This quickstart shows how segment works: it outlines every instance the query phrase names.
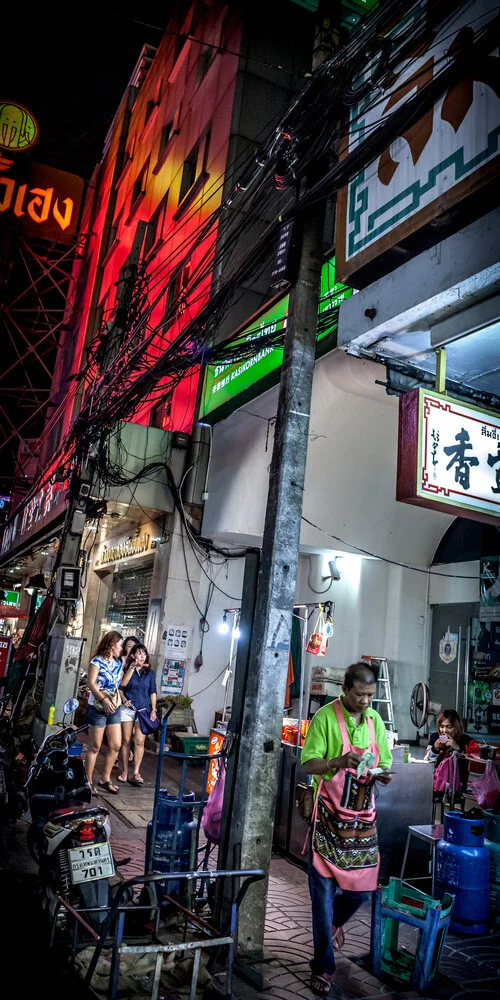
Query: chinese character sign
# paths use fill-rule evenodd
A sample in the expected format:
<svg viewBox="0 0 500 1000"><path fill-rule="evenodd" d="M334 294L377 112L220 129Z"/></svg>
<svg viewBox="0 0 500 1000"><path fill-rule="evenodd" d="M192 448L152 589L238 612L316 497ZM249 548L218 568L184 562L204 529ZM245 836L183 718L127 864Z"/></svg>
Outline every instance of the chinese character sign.
<svg viewBox="0 0 500 1000"><path fill-rule="evenodd" d="M492 523L500 523L500 415L458 401L420 388L400 398L397 499Z"/></svg>
<svg viewBox="0 0 500 1000"><path fill-rule="evenodd" d="M473 46L478 44L485 29L493 31L497 7L479 0L457 5L451 16L435 24L424 39L417 34L413 53L408 53L404 44L431 3L420 0L409 10L403 10L400 18L384 35L384 44L391 45L391 72L380 78L381 49L366 65L356 84L372 82L373 90L351 109L351 124L345 152L351 153L364 143L378 127L433 85L444 68L466 60L470 71L450 83L420 118L412 122L367 166L340 191L337 219L337 251L339 275L343 280L451 207L490 179L492 165L500 150L500 62L498 47L475 57ZM404 47L398 62L397 55L399 47Z"/></svg>

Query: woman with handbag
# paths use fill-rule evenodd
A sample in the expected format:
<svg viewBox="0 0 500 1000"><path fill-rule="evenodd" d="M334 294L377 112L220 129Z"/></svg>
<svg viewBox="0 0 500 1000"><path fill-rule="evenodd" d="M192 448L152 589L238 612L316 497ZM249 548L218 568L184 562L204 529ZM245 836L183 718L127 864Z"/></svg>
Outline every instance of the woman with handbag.
<svg viewBox="0 0 500 1000"><path fill-rule="evenodd" d="M445 785L451 784L453 769L453 751L464 753L469 739L464 733L461 718L454 709L446 709L438 716L438 730L430 734L425 759L433 761L435 766L434 785L434 797L439 796L444 790ZM458 774L455 791L459 788L466 790L468 779L468 765L467 760L458 758Z"/></svg>
<svg viewBox="0 0 500 1000"><path fill-rule="evenodd" d="M140 767L143 759L147 726L141 726L141 716L156 724L156 685L155 674L151 667L147 648L138 642L130 651L127 657L120 689L123 703L121 712L122 734L122 772L118 777L119 782L126 782L128 778L129 755L132 733L134 737L134 775L132 783L138 785L144 783L140 771Z"/></svg>
<svg viewBox="0 0 500 1000"><path fill-rule="evenodd" d="M89 665L87 682L90 690L86 719L89 729L89 736L87 760L87 772L93 795L97 793L92 781L97 756L101 748L104 734L106 729L106 745L104 753L103 778L97 784L112 794L118 794L118 788L111 782L111 770L121 744L121 699L119 688L123 671L121 657L123 642L122 636L116 631L110 631L101 638Z"/></svg>

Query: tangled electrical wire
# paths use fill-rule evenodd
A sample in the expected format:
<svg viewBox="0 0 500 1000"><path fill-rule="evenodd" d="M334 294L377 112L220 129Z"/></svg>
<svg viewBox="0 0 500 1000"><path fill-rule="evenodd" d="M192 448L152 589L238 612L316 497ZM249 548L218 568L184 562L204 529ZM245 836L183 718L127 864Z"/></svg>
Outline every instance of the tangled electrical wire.
<svg viewBox="0 0 500 1000"><path fill-rule="evenodd" d="M414 95L363 133L344 158L337 162L338 146L361 129L360 114L352 113L346 124L346 110L362 103L363 110L383 105L383 82L405 58L410 62L416 46L424 42L431 48L436 26L427 8L418 8L410 1L392 0L365 17L346 45L312 73L301 92L257 152L244 161L230 192L223 197L224 177L201 195L182 222L192 221L212 198L219 203L176 248L157 264L143 259L128 277L113 320L97 336L70 390L74 394L83 389L83 406L55 456L53 465L79 467L86 455L97 462L99 479L103 485L126 475L112 464L109 440L122 421L133 418L147 404L148 410L183 381L208 365L244 362L260 350L282 346L283 330L220 344L220 329L241 296L241 288L258 279L272 259L283 220L296 218L316 201L328 198L360 171L431 106L445 89L464 76L472 59L475 63L498 42L498 18L478 31L471 46L437 68L432 80L417 87ZM169 463L164 460L147 466L127 482L163 475ZM165 296L165 289L177 288L176 294L169 295L161 320L152 321ZM410 25L403 31L394 27L410 11ZM48 472L32 487L26 503L47 479ZM174 481L168 483L176 506L181 502ZM318 179L311 171L321 162L323 172ZM336 325L333 310L328 316L328 324ZM449 16L451 33L457 8Z"/></svg>

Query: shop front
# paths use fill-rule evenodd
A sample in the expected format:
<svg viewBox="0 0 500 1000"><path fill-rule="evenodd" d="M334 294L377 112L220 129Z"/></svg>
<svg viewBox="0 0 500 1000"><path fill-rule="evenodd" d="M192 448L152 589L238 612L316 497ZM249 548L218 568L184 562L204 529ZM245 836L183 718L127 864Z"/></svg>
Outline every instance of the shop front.
<svg viewBox="0 0 500 1000"><path fill-rule="evenodd" d="M106 524L100 530L100 536L87 551L87 559L92 558L92 568L87 580L84 601L85 610L82 626L83 633L93 650L105 631L116 630L125 636L132 635L146 645L152 657L156 657L159 639L158 630L162 596L158 589L158 564L162 557L165 539L159 514L158 521L133 521L129 509L126 517L120 518L120 528L115 527L119 518L106 518Z"/></svg>

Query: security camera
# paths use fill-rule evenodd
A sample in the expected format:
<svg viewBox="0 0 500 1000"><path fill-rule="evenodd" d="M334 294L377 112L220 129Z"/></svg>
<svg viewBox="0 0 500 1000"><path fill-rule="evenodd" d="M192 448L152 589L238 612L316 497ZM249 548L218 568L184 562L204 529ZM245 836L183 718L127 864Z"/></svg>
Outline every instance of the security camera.
<svg viewBox="0 0 500 1000"><path fill-rule="evenodd" d="M340 581L341 577L339 570L336 563L336 558L328 562L330 577L332 581ZM324 577L323 579L328 579L328 577Z"/></svg>

